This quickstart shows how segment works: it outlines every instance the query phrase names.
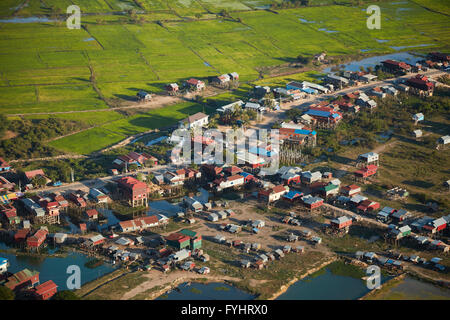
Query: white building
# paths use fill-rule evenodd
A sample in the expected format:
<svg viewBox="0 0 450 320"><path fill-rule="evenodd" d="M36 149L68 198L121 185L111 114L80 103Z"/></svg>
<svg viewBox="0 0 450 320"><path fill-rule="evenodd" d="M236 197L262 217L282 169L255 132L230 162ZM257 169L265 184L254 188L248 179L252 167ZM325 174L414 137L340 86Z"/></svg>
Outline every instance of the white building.
<svg viewBox="0 0 450 320"><path fill-rule="evenodd" d="M7 270L9 263L7 259L5 258L1 258L0 256L0 275L6 273L7 271Z"/></svg>
<svg viewBox="0 0 450 320"><path fill-rule="evenodd" d="M186 129L199 128L203 127L207 125L209 121L209 116L201 112L195 113L197 114L192 115L185 119L180 121L179 124L179 128L182 129Z"/></svg>
<svg viewBox="0 0 450 320"><path fill-rule="evenodd" d="M215 110L220 113L233 112L236 107L238 106L240 107L244 105L244 103L242 100L238 100L238 101L225 105Z"/></svg>

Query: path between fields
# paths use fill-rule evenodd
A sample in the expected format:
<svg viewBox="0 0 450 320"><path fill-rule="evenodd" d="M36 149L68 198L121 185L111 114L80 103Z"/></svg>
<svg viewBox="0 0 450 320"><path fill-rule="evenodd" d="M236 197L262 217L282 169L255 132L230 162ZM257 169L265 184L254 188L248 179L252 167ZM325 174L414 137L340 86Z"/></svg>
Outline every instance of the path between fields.
<svg viewBox="0 0 450 320"><path fill-rule="evenodd" d="M195 95L200 95L205 98L217 95L218 94L226 92L225 90L214 87L208 89L203 92L193 92L186 94L182 96L160 95L153 95L152 101L142 102L131 102L127 105L122 106L118 107L114 107L101 109L79 110L49 112L26 113L6 114L8 116L18 116L41 115L64 114L78 113L95 112L103 112L120 110L133 109L155 109L170 105L176 104L185 101L194 101Z"/></svg>

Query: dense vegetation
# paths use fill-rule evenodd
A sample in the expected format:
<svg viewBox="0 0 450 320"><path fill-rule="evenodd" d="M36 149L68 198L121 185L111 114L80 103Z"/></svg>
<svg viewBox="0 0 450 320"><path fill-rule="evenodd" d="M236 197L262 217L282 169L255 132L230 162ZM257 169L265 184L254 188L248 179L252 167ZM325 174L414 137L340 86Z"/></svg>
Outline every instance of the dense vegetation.
<svg viewBox="0 0 450 320"><path fill-rule="evenodd" d="M49 119L39 120L24 120L24 119L8 121L5 127L8 130L17 134L17 136L10 139L7 139L0 141L0 155L8 159L19 159L50 156L56 155L59 153L52 148L48 147L45 142L52 138L67 134L83 127L83 125L76 121L50 118Z"/></svg>

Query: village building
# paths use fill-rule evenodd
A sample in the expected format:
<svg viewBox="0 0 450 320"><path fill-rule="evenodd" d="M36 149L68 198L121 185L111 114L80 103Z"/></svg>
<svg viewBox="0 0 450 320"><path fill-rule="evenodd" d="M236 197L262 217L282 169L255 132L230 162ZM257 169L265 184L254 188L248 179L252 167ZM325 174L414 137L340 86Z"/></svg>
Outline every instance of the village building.
<svg viewBox="0 0 450 320"><path fill-rule="evenodd" d="M199 112L195 114L190 116L185 119L181 120L179 123L179 128L182 129L188 129L188 130L196 128L201 128L207 126L207 125L209 121L209 116L201 112Z"/></svg>
<svg viewBox="0 0 450 320"><path fill-rule="evenodd" d="M223 75L218 76L212 80L212 82L220 86L223 86L227 84L231 81L230 75L226 74L221 74Z"/></svg>
<svg viewBox="0 0 450 320"><path fill-rule="evenodd" d="M322 173L319 171L312 172L310 171L305 171L301 173L301 182L304 184L312 184L312 183L321 181L322 177Z"/></svg>
<svg viewBox="0 0 450 320"><path fill-rule="evenodd" d="M341 89L345 86L348 86L349 84L349 79L333 74L327 74L325 78L325 82L326 81Z"/></svg>
<svg viewBox="0 0 450 320"><path fill-rule="evenodd" d="M184 86L188 88L189 90L198 91L205 89L205 84L203 81L193 78L191 78L184 83Z"/></svg>
<svg viewBox="0 0 450 320"><path fill-rule="evenodd" d="M411 71L411 65L408 64L404 62L399 62L395 60L389 60L381 61L382 69L387 72L396 74L400 73L401 74L405 74Z"/></svg>
<svg viewBox="0 0 450 320"><path fill-rule="evenodd" d="M27 243L27 247L30 249L35 249L35 250L39 249L46 239L48 234L48 231L44 229L40 229L32 236L28 237L26 241Z"/></svg>
<svg viewBox="0 0 450 320"><path fill-rule="evenodd" d="M448 54L443 53L439 52L432 52L428 54L428 56L431 60L441 62L450 62L450 55Z"/></svg>
<svg viewBox="0 0 450 320"><path fill-rule="evenodd" d="M450 135L445 135L447 136L443 136L437 139L437 149L440 149L445 147L449 145L450 143Z"/></svg>
<svg viewBox="0 0 450 320"><path fill-rule="evenodd" d="M8 277L4 280L0 284L2 284L6 287L14 291L17 291L22 289L31 288L35 287L39 282L39 272L35 271L32 271L28 269L24 269Z"/></svg>
<svg viewBox="0 0 450 320"><path fill-rule="evenodd" d="M423 134L422 130L418 130L420 129L412 131L412 136L415 138L419 138L423 136Z"/></svg>
<svg viewBox="0 0 450 320"><path fill-rule="evenodd" d="M19 225L21 221L20 217L17 216L17 211L15 207L11 204L3 204L5 205L0 204L0 221L6 225L14 226L15 225Z"/></svg>
<svg viewBox="0 0 450 320"><path fill-rule="evenodd" d="M0 172L6 172L12 169L11 168L11 167L9 163L1 157L0 158Z"/></svg>
<svg viewBox="0 0 450 320"><path fill-rule="evenodd" d="M149 190L147 184L143 182L141 182L134 178L130 177L124 177L118 180L118 186L120 195L133 207L140 206L148 206L148 194Z"/></svg>
<svg viewBox="0 0 450 320"><path fill-rule="evenodd" d="M86 205L87 205L82 193L78 191L74 191L76 192L70 192L68 198L72 201L78 206L82 208L86 207Z"/></svg>
<svg viewBox="0 0 450 320"><path fill-rule="evenodd" d="M397 240L398 240L407 236L411 234L411 229L410 227L406 225L407 226L403 226L397 229L391 229L390 231L391 236Z"/></svg>
<svg viewBox="0 0 450 320"><path fill-rule="evenodd" d="M150 101L152 98L151 94L147 93L146 91L140 90L136 95L138 100L141 101Z"/></svg>
<svg viewBox="0 0 450 320"><path fill-rule="evenodd" d="M333 184L334 183L330 183L320 188L319 189L319 194L323 195L326 198L337 195L339 192L339 185Z"/></svg>
<svg viewBox="0 0 450 320"><path fill-rule="evenodd" d="M140 232L145 230L151 228L159 226L159 221L157 216L153 215L149 216L147 216L119 222L119 228L121 232Z"/></svg>
<svg viewBox="0 0 450 320"><path fill-rule="evenodd" d="M177 233L173 233L165 237L166 243L170 246L178 250L184 249L185 248L189 248L191 244L191 237L182 233L178 232Z"/></svg>
<svg viewBox="0 0 450 320"><path fill-rule="evenodd" d="M107 203L109 199L109 197L101 191L99 189L93 188L89 190L89 197L98 203Z"/></svg>
<svg viewBox="0 0 450 320"><path fill-rule="evenodd" d="M379 161L379 154L374 152L370 152L363 154L359 155L357 159L357 163L366 165L373 164L378 165Z"/></svg>
<svg viewBox="0 0 450 320"><path fill-rule="evenodd" d="M377 174L378 166L371 164L370 164L354 172L355 178L358 179L366 179Z"/></svg>
<svg viewBox="0 0 450 320"><path fill-rule="evenodd" d="M34 294L38 300L48 300L52 297L57 293L57 285L51 280L50 280L36 286L33 291Z"/></svg>
<svg viewBox="0 0 450 320"><path fill-rule="evenodd" d="M314 119L314 123L313 124L319 127L328 127L326 128L335 127L342 119L342 113L339 112L330 107L311 107L304 113Z"/></svg>
<svg viewBox="0 0 450 320"><path fill-rule="evenodd" d="M297 145L314 146L316 145L317 137L317 132L304 127L302 129L286 128L279 128L279 136L283 143L292 143Z"/></svg>
<svg viewBox="0 0 450 320"><path fill-rule="evenodd" d="M126 155L122 155L117 158L113 161L113 165L117 168L120 169L124 169L128 170L131 164L136 164L138 167L145 166L145 164L149 162L154 166L155 166L159 163L158 162L156 158L146 153L140 154L136 152L131 152Z"/></svg>
<svg viewBox="0 0 450 320"><path fill-rule="evenodd" d="M104 243L105 239L102 235L99 234L91 237L87 240L90 247L91 246L96 246L101 244Z"/></svg>
<svg viewBox="0 0 450 320"><path fill-rule="evenodd" d="M330 226L335 229L339 229L338 230L350 227L352 224L352 219L346 216L342 216L335 219L332 219L330 222Z"/></svg>
<svg viewBox="0 0 450 320"><path fill-rule="evenodd" d="M177 93L179 91L179 87L177 83L170 83L165 86L166 91L170 94L172 95Z"/></svg>
<svg viewBox="0 0 450 320"><path fill-rule="evenodd" d="M9 265L9 263L8 259L0 257L0 277L1 279L2 275L6 273L8 269Z"/></svg>
<svg viewBox="0 0 450 320"><path fill-rule="evenodd" d="M224 114L225 113L232 112L236 110L236 107L241 107L245 104L244 103L242 100L238 100L238 101L228 104L216 109L217 112L220 113Z"/></svg>
<svg viewBox="0 0 450 320"><path fill-rule="evenodd" d="M424 116L423 113L417 113L413 115L412 118L414 121L416 125L419 121L423 121L424 120Z"/></svg>
<svg viewBox="0 0 450 320"><path fill-rule="evenodd" d="M0 193L4 192L13 191L14 191L16 185L5 178L6 177L0 176Z"/></svg>
<svg viewBox="0 0 450 320"><path fill-rule="evenodd" d="M269 203L279 200L283 195L289 191L289 187L287 186L279 185L272 188L264 190L260 190L258 194L258 199L259 199L263 200Z"/></svg>
<svg viewBox="0 0 450 320"><path fill-rule="evenodd" d="M244 183L244 177L240 175L234 175L228 177L224 179L220 179L213 181L216 185L216 190L219 191L233 187L238 187L243 185Z"/></svg>
<svg viewBox="0 0 450 320"><path fill-rule="evenodd" d="M306 195L301 198L303 202L304 205L311 210L315 209L323 205L324 201L322 198L309 195Z"/></svg>
<svg viewBox="0 0 450 320"><path fill-rule="evenodd" d="M34 178L41 177L45 179L47 184L51 182L51 181L52 180L47 177L42 169L36 169L38 170L27 171L24 173L28 183L31 183Z"/></svg>
<svg viewBox="0 0 450 320"><path fill-rule="evenodd" d="M97 210L95 209L88 209L90 210L86 210L84 214L84 218L89 221L97 220L99 215Z"/></svg>
<svg viewBox="0 0 450 320"><path fill-rule="evenodd" d="M439 232L443 230L447 227L447 222L444 218L440 217L442 218L435 219L426 223L422 228L425 231L433 234Z"/></svg>
<svg viewBox="0 0 450 320"><path fill-rule="evenodd" d="M411 91L417 94L421 95L432 96L434 88L434 84L428 80L428 77L419 74L407 80L406 83L411 89Z"/></svg>
<svg viewBox="0 0 450 320"><path fill-rule="evenodd" d="M246 165L252 169L255 169L260 168L264 166L266 162L263 157L259 156L259 155L248 152L238 152L237 151L236 156L238 163L241 163Z"/></svg>
<svg viewBox="0 0 450 320"><path fill-rule="evenodd" d="M357 207L357 210L363 213L370 213L378 209L379 209L380 205L378 202L372 201L368 199L367 199L360 202Z"/></svg>
<svg viewBox="0 0 450 320"><path fill-rule="evenodd" d="M266 108L262 106L258 103L251 102L247 102L243 107L245 109L249 109L259 113L263 113L264 112Z"/></svg>
<svg viewBox="0 0 450 320"><path fill-rule="evenodd" d="M358 186L354 184L350 185L348 185L341 188L340 191L343 195L350 197L357 194L361 192L361 188Z"/></svg>

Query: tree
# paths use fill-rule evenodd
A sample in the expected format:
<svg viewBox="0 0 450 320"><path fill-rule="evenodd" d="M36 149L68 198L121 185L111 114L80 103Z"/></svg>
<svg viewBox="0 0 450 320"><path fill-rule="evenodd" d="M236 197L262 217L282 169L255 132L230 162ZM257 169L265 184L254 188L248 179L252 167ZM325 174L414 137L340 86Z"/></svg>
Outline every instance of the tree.
<svg viewBox="0 0 450 320"><path fill-rule="evenodd" d="M138 165L135 163L133 163L129 165L128 168L130 171L134 171L138 169Z"/></svg>
<svg viewBox="0 0 450 320"><path fill-rule="evenodd" d="M4 286L0 286L0 300L14 300L15 296L14 292L9 288Z"/></svg>
<svg viewBox="0 0 450 320"><path fill-rule="evenodd" d="M41 176L37 176L33 178L32 179L32 183L34 187L42 187L46 185L47 183L47 179L45 177Z"/></svg>
<svg viewBox="0 0 450 320"><path fill-rule="evenodd" d="M196 13L195 16L198 20L199 19L202 17L202 14L200 13Z"/></svg>
<svg viewBox="0 0 450 320"><path fill-rule="evenodd" d="M2 138L9 125L8 120L3 114L0 114L0 138Z"/></svg>
<svg viewBox="0 0 450 320"><path fill-rule="evenodd" d="M67 290L57 292L53 297L53 300L80 300L80 299L73 291Z"/></svg>

